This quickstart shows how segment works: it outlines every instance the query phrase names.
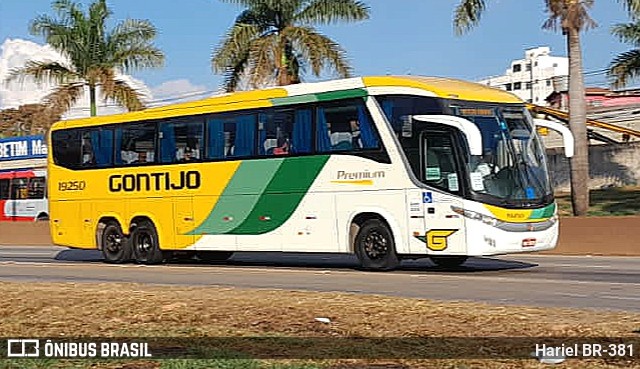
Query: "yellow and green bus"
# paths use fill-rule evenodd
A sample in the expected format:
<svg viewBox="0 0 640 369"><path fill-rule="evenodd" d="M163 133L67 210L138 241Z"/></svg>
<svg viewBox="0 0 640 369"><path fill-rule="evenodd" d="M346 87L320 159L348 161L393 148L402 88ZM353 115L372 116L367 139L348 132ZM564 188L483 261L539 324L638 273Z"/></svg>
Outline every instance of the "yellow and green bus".
<svg viewBox="0 0 640 369"><path fill-rule="evenodd" d="M557 123L533 119L522 100L505 91L454 79L412 76L372 76L224 94L196 101L147 109L142 111L57 122L50 130L48 163L51 233L54 244L76 248L101 250L106 262L156 264L174 257L222 261L241 251L332 253L354 253L365 269L391 270L403 259L429 258L440 266L461 265L468 257L554 249L558 236L558 217L543 146L535 130L539 124L564 133L569 157L573 148L570 133Z"/></svg>

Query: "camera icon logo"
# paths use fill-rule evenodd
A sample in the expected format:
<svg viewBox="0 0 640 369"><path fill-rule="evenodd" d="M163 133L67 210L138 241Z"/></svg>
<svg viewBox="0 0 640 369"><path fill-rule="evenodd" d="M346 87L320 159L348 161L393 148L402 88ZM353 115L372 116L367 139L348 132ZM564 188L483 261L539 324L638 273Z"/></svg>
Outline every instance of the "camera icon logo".
<svg viewBox="0 0 640 369"><path fill-rule="evenodd" d="M7 357L39 357L39 347L40 343L38 339L7 339Z"/></svg>

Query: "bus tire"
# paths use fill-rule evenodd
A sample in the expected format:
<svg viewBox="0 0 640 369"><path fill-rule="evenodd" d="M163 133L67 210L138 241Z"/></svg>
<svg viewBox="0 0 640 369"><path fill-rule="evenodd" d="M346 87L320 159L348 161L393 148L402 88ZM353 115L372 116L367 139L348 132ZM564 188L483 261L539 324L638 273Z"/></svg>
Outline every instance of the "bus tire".
<svg viewBox="0 0 640 369"><path fill-rule="evenodd" d="M157 231L153 223L148 220L140 220L131 235L131 243L133 250L134 257L137 263L150 265L162 263L165 258L163 253L159 246Z"/></svg>
<svg viewBox="0 0 640 369"><path fill-rule="evenodd" d="M36 222L45 221L49 221L49 217L48 214L44 213L40 213L36 218Z"/></svg>
<svg viewBox="0 0 640 369"><path fill-rule="evenodd" d="M201 251L196 254L199 259L206 262L219 262L228 260L235 253L230 251Z"/></svg>
<svg viewBox="0 0 640 369"><path fill-rule="evenodd" d="M363 269L384 271L393 270L399 266L400 260L396 252L393 235L387 224L378 219L369 219L362 224L355 238L354 245L355 252Z"/></svg>
<svg viewBox="0 0 640 369"><path fill-rule="evenodd" d="M446 268L455 268L460 266L467 261L468 257L466 256L446 256L429 256L430 260L439 267Z"/></svg>
<svg viewBox="0 0 640 369"><path fill-rule="evenodd" d="M131 258L131 247L118 222L114 221L108 221L105 225L101 232L100 243L101 241L101 250L105 263L118 264L129 262Z"/></svg>

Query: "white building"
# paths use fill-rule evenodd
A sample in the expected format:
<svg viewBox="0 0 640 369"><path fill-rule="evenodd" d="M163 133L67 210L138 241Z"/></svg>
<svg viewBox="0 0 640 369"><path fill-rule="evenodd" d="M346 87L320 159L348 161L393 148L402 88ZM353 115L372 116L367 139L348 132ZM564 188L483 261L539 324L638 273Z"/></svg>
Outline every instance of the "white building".
<svg viewBox="0 0 640 369"><path fill-rule="evenodd" d="M480 83L499 88L509 91L515 94L525 101L540 105L547 105L545 100L554 90L554 84L568 79L568 69L569 65L568 58L551 56L549 47L539 47L526 50L524 59L513 60L506 71L505 75L492 77L479 81Z"/></svg>

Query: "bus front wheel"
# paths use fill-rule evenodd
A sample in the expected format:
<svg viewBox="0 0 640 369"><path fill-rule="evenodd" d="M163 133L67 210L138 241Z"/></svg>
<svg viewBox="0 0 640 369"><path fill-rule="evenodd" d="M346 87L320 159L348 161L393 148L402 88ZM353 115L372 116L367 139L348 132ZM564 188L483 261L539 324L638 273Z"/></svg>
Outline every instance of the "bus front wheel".
<svg viewBox="0 0 640 369"><path fill-rule="evenodd" d="M354 240L354 249L362 267L368 270L393 270L401 264L395 249L395 245L392 233L388 227L383 221L376 219L371 219L364 222L360 228Z"/></svg>
<svg viewBox="0 0 640 369"><path fill-rule="evenodd" d="M439 267L448 268L454 268L460 266L467 261L468 257L466 256L430 256L429 259Z"/></svg>
<svg viewBox="0 0 640 369"><path fill-rule="evenodd" d="M119 224L114 221L108 221L102 231L101 240L101 250L105 262L114 264L127 263L131 258L131 248Z"/></svg>
<svg viewBox="0 0 640 369"><path fill-rule="evenodd" d="M162 263L165 257L159 247L158 237L156 229L153 223L147 220L141 220L133 231L131 237L131 243L136 262L149 265Z"/></svg>

